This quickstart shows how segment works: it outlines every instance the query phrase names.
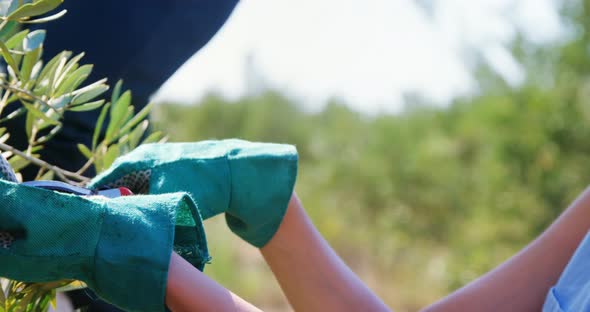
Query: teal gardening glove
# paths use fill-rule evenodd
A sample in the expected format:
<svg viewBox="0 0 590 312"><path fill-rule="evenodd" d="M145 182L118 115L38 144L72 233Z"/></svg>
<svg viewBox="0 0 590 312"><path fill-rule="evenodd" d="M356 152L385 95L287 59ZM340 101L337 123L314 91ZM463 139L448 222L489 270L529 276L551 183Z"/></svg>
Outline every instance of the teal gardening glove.
<svg viewBox="0 0 590 312"><path fill-rule="evenodd" d="M83 197L25 186L0 180L0 232L9 234L10 240L5 237L0 248L0 276L27 282L45 282L66 279L82 280L102 298L128 311L165 311L165 290L170 257L174 243L178 243L175 235L181 227L186 234L190 230L195 238L192 258L187 259L200 269L208 257L205 239L201 221L192 199L183 193L179 193L151 196L130 196L111 199L96 197ZM179 242L186 248L186 242Z"/></svg>
<svg viewBox="0 0 590 312"><path fill-rule="evenodd" d="M158 194L181 191L189 193L197 203L203 220L224 212L228 225L233 232L254 246L263 247L273 236L281 222L292 194L297 172L297 153L294 146L279 144L255 143L233 139L220 141L206 141L194 143L172 143L143 145L116 160L111 168L90 182L93 188L126 186L136 193Z"/></svg>

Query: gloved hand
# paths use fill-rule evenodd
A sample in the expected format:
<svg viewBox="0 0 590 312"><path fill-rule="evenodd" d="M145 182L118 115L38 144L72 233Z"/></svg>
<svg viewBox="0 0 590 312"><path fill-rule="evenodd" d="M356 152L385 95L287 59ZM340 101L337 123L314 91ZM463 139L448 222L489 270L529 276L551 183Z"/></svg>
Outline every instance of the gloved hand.
<svg viewBox="0 0 590 312"><path fill-rule="evenodd" d="M255 143L233 139L220 141L206 141L194 143L172 143L143 145L116 160L111 168L94 179L90 184L90 188L126 186L136 193L157 194L182 191L189 193L197 203L201 216L205 219L224 212L228 225L233 232L254 246L262 247L270 240L280 225L292 194L297 172L297 153L294 146L277 144Z"/></svg>
<svg viewBox="0 0 590 312"><path fill-rule="evenodd" d="M193 235L199 238L199 244L194 246L193 265L203 264L208 258L204 233L193 200L185 194L179 193L151 196L130 196L111 199L96 197L83 197L30 187L0 180L0 232L10 234L9 238L5 237L0 250L0 276L27 282L44 282L65 279L82 280L102 298L124 309L131 311L165 311L165 291L169 262L175 237L175 225L193 229Z"/></svg>

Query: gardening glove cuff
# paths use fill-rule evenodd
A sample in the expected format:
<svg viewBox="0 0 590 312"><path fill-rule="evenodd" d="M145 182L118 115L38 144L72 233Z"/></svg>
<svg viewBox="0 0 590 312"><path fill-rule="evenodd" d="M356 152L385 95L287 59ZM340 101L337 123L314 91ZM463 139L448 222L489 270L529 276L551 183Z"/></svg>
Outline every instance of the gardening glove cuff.
<svg viewBox="0 0 590 312"><path fill-rule="evenodd" d="M227 224L232 231L246 241L259 248L263 246L272 238L279 227L285 214L289 201L292 195L297 173L298 155L295 147L291 145L263 143L254 143L237 140L232 140L227 156L231 181L230 203L225 215Z"/></svg>
<svg viewBox="0 0 590 312"><path fill-rule="evenodd" d="M173 249L200 270L209 259L205 236L200 217L196 218L189 217L197 211L194 203L190 197L184 193L170 193L172 194L129 196L103 200L108 208L104 218L96 250L94 282L90 287L102 298L129 311L165 311L165 293L170 257ZM176 240L176 235L180 230L185 235Z"/></svg>

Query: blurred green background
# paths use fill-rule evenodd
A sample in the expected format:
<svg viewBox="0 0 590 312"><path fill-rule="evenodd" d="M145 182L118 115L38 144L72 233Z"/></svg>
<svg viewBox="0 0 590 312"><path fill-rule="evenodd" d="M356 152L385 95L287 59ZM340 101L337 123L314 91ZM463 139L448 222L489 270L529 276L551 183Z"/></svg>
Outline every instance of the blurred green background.
<svg viewBox="0 0 590 312"><path fill-rule="evenodd" d="M477 71L479 91L473 96L455 99L450 105L440 108L416 95L406 97L406 108L399 114L368 116L350 109L338 99L331 100L322 111L312 113L300 108L302 104L276 90L229 101L220 95L212 94L191 106L168 103L159 106L153 116L159 128L167 132L171 141L193 141L214 138L237 137L257 141L281 142L295 144L300 152L300 169L296 189L316 226L354 271L396 311L415 311L474 279L508 258L542 232L590 181L590 1L570 1L562 6L563 23L570 29L569 36L549 46L539 46L522 38L512 44L513 54L526 69L526 82L518 87L511 87L482 62ZM207 274L244 298L265 309L279 311L290 309L257 250L236 239L226 228L221 217L207 222L207 232L213 261L206 269Z"/></svg>

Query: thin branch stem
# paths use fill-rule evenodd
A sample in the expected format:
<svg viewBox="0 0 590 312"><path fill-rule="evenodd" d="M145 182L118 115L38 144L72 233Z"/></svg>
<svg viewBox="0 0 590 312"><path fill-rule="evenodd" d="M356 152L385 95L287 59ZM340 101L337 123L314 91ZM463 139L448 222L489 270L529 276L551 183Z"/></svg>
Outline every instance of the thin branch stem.
<svg viewBox="0 0 590 312"><path fill-rule="evenodd" d="M30 156L32 156L32 149L34 145L35 140L37 135L38 130L36 125L34 124L37 122L34 122L32 127L31 134L29 138L29 140L27 149L26 154Z"/></svg>
<svg viewBox="0 0 590 312"><path fill-rule="evenodd" d="M7 121L18 117L26 113L27 112L26 108L22 107L18 109L9 114L5 117L0 119L0 124ZM0 114L1 116L1 112L0 110Z"/></svg>
<svg viewBox="0 0 590 312"><path fill-rule="evenodd" d="M6 106L9 104L7 103L11 93L10 90L5 90L5 92L0 102L0 116Z"/></svg>
<svg viewBox="0 0 590 312"><path fill-rule="evenodd" d="M27 160L36 165L52 171L56 174L58 178L68 183L78 185L83 185L89 182L90 179L74 172L69 171L50 164L46 162L35 157L29 155L11 146L4 143L0 143L0 150L9 151Z"/></svg>
<svg viewBox="0 0 590 312"><path fill-rule="evenodd" d="M51 140L56 135L61 131L62 127L62 125L60 124L52 129L48 134L39 138L34 144L35 146L37 145L44 144Z"/></svg>
<svg viewBox="0 0 590 312"><path fill-rule="evenodd" d="M3 19L1 24L0 25L0 30L4 28L9 21L8 19Z"/></svg>
<svg viewBox="0 0 590 312"><path fill-rule="evenodd" d="M0 88L13 91L13 92L20 93L24 94L34 100L37 101L44 106L54 111L60 115L61 117L61 113L55 108L46 101L40 97L33 94L27 90L22 89L11 85L0 83Z"/></svg>
<svg viewBox="0 0 590 312"><path fill-rule="evenodd" d="M41 167L38 172L35 178L35 180L39 180L45 173L47 169L46 169L43 167Z"/></svg>
<svg viewBox="0 0 590 312"><path fill-rule="evenodd" d="M11 49L9 49L10 53L20 55L24 55L27 54L23 51Z"/></svg>
<svg viewBox="0 0 590 312"><path fill-rule="evenodd" d="M95 155L92 156L92 157L88 159L88 160L76 173L81 175L89 169L92 164L93 164L95 159Z"/></svg>

